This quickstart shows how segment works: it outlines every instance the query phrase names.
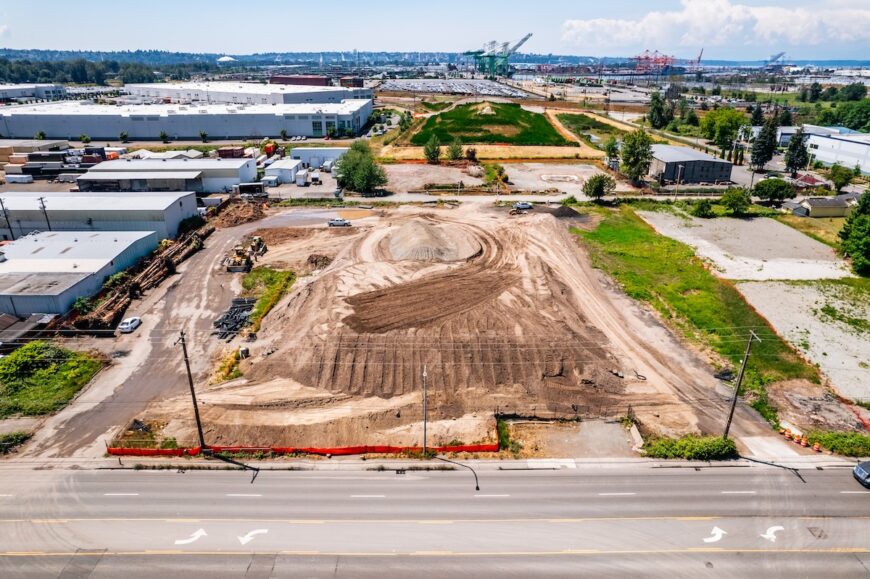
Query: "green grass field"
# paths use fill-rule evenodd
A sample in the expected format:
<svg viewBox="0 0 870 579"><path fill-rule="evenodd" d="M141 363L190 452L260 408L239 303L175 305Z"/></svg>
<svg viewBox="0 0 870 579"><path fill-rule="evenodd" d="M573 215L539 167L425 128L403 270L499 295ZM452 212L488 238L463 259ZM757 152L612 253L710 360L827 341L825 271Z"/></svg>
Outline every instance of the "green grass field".
<svg viewBox="0 0 870 579"><path fill-rule="evenodd" d="M623 206L617 210L600 209L605 218L593 232L574 230L588 245L595 265L615 278L632 298L649 303L673 326L692 341L711 348L736 367L742 359L750 327L763 336L763 342L755 344L744 383L748 390L750 403L771 423L777 423L776 410L768 404L764 386L768 383L784 379L803 378L816 382L820 379L817 369L804 362L792 347L773 332L766 320L747 304L734 285L713 275L689 246L658 234L638 216L631 207Z"/></svg>
<svg viewBox="0 0 870 579"><path fill-rule="evenodd" d="M569 130L592 146L602 150L604 143L611 135L619 139L627 132L583 114L560 114L556 116L562 124Z"/></svg>
<svg viewBox="0 0 870 579"><path fill-rule="evenodd" d="M71 351L43 341L35 341L27 344L0 360L0 418L17 415L26 416L37 416L49 414L65 406L93 377L103 365L101 361L86 353Z"/></svg>
<svg viewBox="0 0 870 579"><path fill-rule="evenodd" d="M564 139L543 114L529 112L514 104L488 103L477 103L460 106L446 112L430 117L410 140L413 145L424 146L434 134L445 145L458 138L465 144L494 144L556 146L573 146L577 144Z"/></svg>

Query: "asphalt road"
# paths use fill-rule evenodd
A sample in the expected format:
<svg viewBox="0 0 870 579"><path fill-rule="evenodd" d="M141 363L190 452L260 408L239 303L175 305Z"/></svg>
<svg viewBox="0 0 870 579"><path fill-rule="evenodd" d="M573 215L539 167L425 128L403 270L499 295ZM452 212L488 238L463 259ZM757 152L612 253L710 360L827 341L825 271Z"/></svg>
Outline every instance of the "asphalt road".
<svg viewBox="0 0 870 579"><path fill-rule="evenodd" d="M792 472L767 467L657 468L651 465L598 466L574 469L481 471L479 492L469 472L264 471L253 482L250 473L234 471L39 471L4 469L0 482L0 577L105 577L304 576L308 577L427 576L607 576L624 574L686 577L727 576L852 577L870 574L870 493L857 484L846 467Z"/></svg>

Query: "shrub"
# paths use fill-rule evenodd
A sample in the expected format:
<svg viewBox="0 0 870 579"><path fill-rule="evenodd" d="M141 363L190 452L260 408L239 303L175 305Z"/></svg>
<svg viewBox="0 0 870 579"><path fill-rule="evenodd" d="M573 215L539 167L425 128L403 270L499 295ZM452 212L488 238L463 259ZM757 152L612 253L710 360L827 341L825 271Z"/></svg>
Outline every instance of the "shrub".
<svg viewBox="0 0 870 579"><path fill-rule="evenodd" d="M655 438L647 442L644 448L645 455L652 458L698 460L721 460L732 459L738 456L735 442L731 439L727 439L717 436L711 436L701 437L693 435L688 435L677 439L664 437Z"/></svg>
<svg viewBox="0 0 870 579"><path fill-rule="evenodd" d="M739 187L735 187L727 189L719 202L724 206L734 215L742 215L748 210L751 205L751 198L749 193L745 188Z"/></svg>
<svg viewBox="0 0 870 579"><path fill-rule="evenodd" d="M709 199L703 199L696 203L692 209L691 214L696 217L703 218L711 218L715 216L712 203Z"/></svg>
<svg viewBox="0 0 870 579"><path fill-rule="evenodd" d="M870 456L870 435L863 434L855 432L836 432L815 431L808 433L809 444L815 444L817 441L821 446L830 451L844 456L857 457L865 457Z"/></svg>
<svg viewBox="0 0 870 579"><path fill-rule="evenodd" d="M12 451L15 447L19 446L31 438L32 434L22 431L19 431L1 435L0 436L0 454L7 454Z"/></svg>
<svg viewBox="0 0 870 579"><path fill-rule="evenodd" d="M84 144L87 144L91 142L91 138L86 134L82 134L79 138L80 142Z"/></svg>

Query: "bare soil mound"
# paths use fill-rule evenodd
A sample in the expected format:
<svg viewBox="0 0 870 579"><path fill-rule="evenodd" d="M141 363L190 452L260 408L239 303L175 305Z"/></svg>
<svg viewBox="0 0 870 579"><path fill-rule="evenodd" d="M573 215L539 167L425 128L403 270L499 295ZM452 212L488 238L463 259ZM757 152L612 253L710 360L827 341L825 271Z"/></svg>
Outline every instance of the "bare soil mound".
<svg viewBox="0 0 870 579"><path fill-rule="evenodd" d="M255 221L264 218L266 214L261 204L239 201L232 203L224 209L221 212L213 222L214 226L218 228L225 228L232 227Z"/></svg>
<svg viewBox="0 0 870 579"><path fill-rule="evenodd" d="M389 250L393 259L401 261L437 261L448 262L465 260L480 252L481 248L480 243L465 230L459 227L441 224L425 219L414 219L401 227L389 237Z"/></svg>

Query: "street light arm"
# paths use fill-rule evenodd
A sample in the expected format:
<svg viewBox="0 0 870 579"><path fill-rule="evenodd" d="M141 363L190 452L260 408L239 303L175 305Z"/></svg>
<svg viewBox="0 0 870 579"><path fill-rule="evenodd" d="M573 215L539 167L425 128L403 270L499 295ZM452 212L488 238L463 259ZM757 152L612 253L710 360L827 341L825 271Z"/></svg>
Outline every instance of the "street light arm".
<svg viewBox="0 0 870 579"><path fill-rule="evenodd" d="M434 459L460 466L466 468L470 470L474 476L475 482L475 490L478 491L480 490L478 476L475 470L471 466L461 463L444 458L436 456L435 455Z"/></svg>

